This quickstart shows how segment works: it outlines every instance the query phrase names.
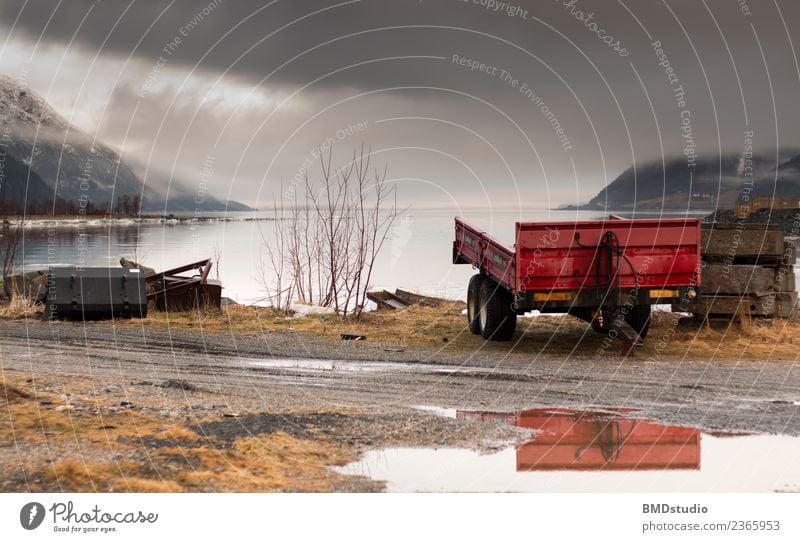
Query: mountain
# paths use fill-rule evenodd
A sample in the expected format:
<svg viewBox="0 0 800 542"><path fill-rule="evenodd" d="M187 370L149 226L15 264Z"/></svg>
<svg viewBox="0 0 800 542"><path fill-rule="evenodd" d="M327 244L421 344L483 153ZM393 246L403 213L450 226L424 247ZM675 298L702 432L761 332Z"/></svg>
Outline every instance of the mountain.
<svg viewBox="0 0 800 542"><path fill-rule="evenodd" d="M164 210L166 197L150 186L145 186L128 163L117 151L101 142L97 141L70 123L50 106L47 101L19 82L0 74L0 151L22 163L40 178L49 189L47 196L49 202L61 200L68 203L87 201L99 209L110 210L117 198L125 196L143 198L143 209ZM225 211L225 204L208 195L200 207L204 211ZM176 199L167 201L167 210L184 210L185 202L180 193ZM28 203L39 204L44 197L37 188L28 194ZM232 201L234 209L229 205L228 210L249 210L247 206ZM16 186L20 181L16 178L10 181ZM192 210L199 206L192 204ZM173 186L181 184L173 182Z"/></svg>
<svg viewBox="0 0 800 542"><path fill-rule="evenodd" d="M98 142L94 142L82 131L71 125L42 98L26 87L5 76L0 76L0 116L3 132L10 134L6 152L28 165L51 189L50 198L61 198L68 201L79 201L82 195L97 205L110 203L116 196L141 194L142 184L114 150ZM145 196L152 196L151 191L145 190Z"/></svg>
<svg viewBox="0 0 800 542"><path fill-rule="evenodd" d="M135 161L129 161L135 174L141 178L146 178L148 186L169 186L169 198L165 205L165 195L159 194L157 198L152 198L144 204L147 210L153 212L194 212L199 211L232 212L253 211L249 206L229 199L227 203L216 198L207 192L203 193L199 204L196 199L198 195L197 189L189 189L189 183L178 181L170 173L153 166L147 167L142 163Z"/></svg>
<svg viewBox="0 0 800 542"><path fill-rule="evenodd" d="M769 195L773 194L773 189L775 195L800 195L800 153L788 160L780 164L773 174L762 179L757 188L757 195Z"/></svg>
<svg viewBox="0 0 800 542"><path fill-rule="evenodd" d="M773 194L800 195L800 154L796 151L787 160L774 167L774 159L755 154L752 158L752 177L745 177L745 164L739 154L729 154L718 157L697 160L695 169L689 169L685 158L670 159L662 164L661 160L639 164L626 170L585 205L567 207L591 210L628 210L659 211L663 210L700 211L722 208L732 208L746 190L746 181L753 179L752 195Z"/></svg>
<svg viewBox="0 0 800 542"><path fill-rule="evenodd" d="M16 214L26 207L26 202L47 202L52 200L52 191L35 172L29 171L29 167L12 155L3 153L0 149L0 213L7 214Z"/></svg>
<svg viewBox="0 0 800 542"><path fill-rule="evenodd" d="M169 199L166 211L171 212L195 212L199 210L210 212L236 212L253 211L254 209L246 205L236 201L230 200L226 203L212 196L205 196L203 200L202 204L198 205L195 201L195 196L190 194L183 195L173 195ZM152 210L159 211L164 210L162 206Z"/></svg>

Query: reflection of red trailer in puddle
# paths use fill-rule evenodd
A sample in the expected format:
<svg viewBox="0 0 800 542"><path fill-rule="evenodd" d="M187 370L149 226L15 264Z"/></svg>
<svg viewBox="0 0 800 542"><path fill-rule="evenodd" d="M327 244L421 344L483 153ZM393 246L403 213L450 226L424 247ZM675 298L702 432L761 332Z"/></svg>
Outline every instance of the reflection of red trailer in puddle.
<svg viewBox="0 0 800 542"><path fill-rule="evenodd" d="M649 420L631 419L607 412L577 411L566 409L532 409L517 413L457 412L459 418L502 421L538 431L534 439L517 447L517 471L580 470L633 470L700 469L700 431L693 428L663 425Z"/></svg>

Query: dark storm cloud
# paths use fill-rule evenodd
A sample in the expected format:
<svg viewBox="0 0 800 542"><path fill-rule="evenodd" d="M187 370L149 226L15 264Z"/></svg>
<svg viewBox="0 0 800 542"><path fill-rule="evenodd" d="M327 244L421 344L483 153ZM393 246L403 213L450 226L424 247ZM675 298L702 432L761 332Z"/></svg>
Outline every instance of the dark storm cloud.
<svg viewBox="0 0 800 542"><path fill-rule="evenodd" d="M745 132L753 130L755 146L769 153L780 147L800 147L800 122L795 104L800 85L793 47L799 44L800 3L787 0L545 0L507 3L490 0L373 0L346 2L280 1L117 2L8 0L0 4L0 22L13 39L63 48L68 42L88 57L125 59L130 55L146 70L114 91L101 126L114 138L126 131L131 110L138 107L128 140L153 141L153 125L165 117L170 139L180 139L184 132L209 133L227 120L182 89L174 97L148 80L168 81L168 72L198 66L198 76L213 82L219 75L271 93L279 89L285 95L318 80L299 94L300 110L271 118L263 130L259 125L273 109L251 110L226 126L230 167L221 156L219 167L260 182L261 175L292 177L313 146L352 121L372 123L364 137L378 147L430 146L469 162L487 182L502 183L511 176L497 154L501 151L518 178L530 179L531 193L547 179L566 201L574 201L573 187L584 201L636 160L697 153L706 157L722 152L742 152ZM429 177L454 192L463 190L464 171L429 155L395 158L393 173L410 178ZM291 157L268 171L263 149L278 149L296 129L298 133L283 152ZM190 170L208 152L203 144L189 140L181 151L195 157L175 167ZM378 121L401 116L438 117L444 122ZM447 121L477 132L495 148L468 136ZM304 121L342 101L329 113L302 129ZM156 149L166 161L174 151L159 140ZM235 154L254 138L258 150ZM162 110L175 98L175 108Z"/></svg>
<svg viewBox="0 0 800 542"><path fill-rule="evenodd" d="M646 80L660 76L651 41L662 40L672 63L699 100L705 100L716 91L720 109L743 108L728 47L745 83L752 87L751 100L765 101L767 77L758 46L764 47L776 90L791 89L797 78L777 5L792 29L800 18L800 3L784 1L774 5L771 0L752 0L744 14L737 0L689 0L612 2L608 0L544 0L510 3L487 0L374 0L335 2L316 0L267 2L234 0L161 2L8 0L0 4L0 20L29 39L63 45L73 40L90 54L133 55L156 66L160 60L172 66L200 67L203 71L224 72L256 83L274 71L268 84L305 84L322 77L314 89L336 86L368 88L420 85L497 91L497 78L481 77L449 62L398 57L466 57L505 69L540 89L554 88L568 96L572 86L580 99L593 100L598 91L613 104L612 92L639 94L637 77L628 64L632 61ZM761 29L758 44L750 25ZM719 88L707 89L706 77Z"/></svg>
<svg viewBox="0 0 800 542"><path fill-rule="evenodd" d="M618 73L627 69L625 60L646 54L647 34L678 44L691 42L710 61L725 62L727 55L712 18L701 0L640 1L626 0L626 4L605 0L544 0L506 3L493 0L354 0L339 2L316 0L290 1L203 0L197 1L177 0L173 2L72 0L59 3L52 0L7 0L0 4L0 19L7 25L16 20L16 30L29 38L64 44L73 39L93 54L102 46L104 51L156 61L177 37L183 43L168 55L170 63L193 66L200 61L202 68L260 79L300 53L317 48L275 73L274 81L306 82L339 67L385 57L424 55L448 55L453 52L480 53L496 62L505 54L512 55L517 47L530 51L566 74L584 72L589 78L593 69L589 63L576 61L580 56L570 42L583 49L603 72ZM761 24L764 43L785 49L788 44L781 34L781 24L771 0L751 0L752 15L744 15L735 0L707 0L730 44L756 48L749 23ZM420 73L419 67L410 64L400 68L359 70L329 82L356 84L416 80L436 74L440 68ZM789 25L800 17L798 3L785 1L779 4ZM691 51L681 51L674 60L697 65ZM600 36L630 52L621 58ZM689 39L684 35L681 25L687 27ZM644 24L646 32L638 25L637 18Z"/></svg>
<svg viewBox="0 0 800 542"><path fill-rule="evenodd" d="M29 38L64 44L69 41L83 20L87 17L76 37L77 43L93 53L102 45L105 51L126 56L131 53L154 62L165 55L165 48L177 38L184 42L172 52L166 51L170 63L193 66L200 61L203 68L215 71L231 70L233 74L259 80L297 55L313 50L280 70L272 79L277 82L305 82L342 66L386 57L442 54L446 44L459 49L468 38L453 31L434 31L407 27L421 25L436 25L475 28L484 32L497 33L515 42L523 39L526 33L514 24L504 28L505 20L486 15L484 11L457 2L439 3L404 0L396 2L357 1L331 2L318 1L276 2L224 0L220 2L201 1L149 2L94 2L86 0L63 2L33 0L28 2L4 2L0 9L1 20L9 22L18 18L17 29ZM330 79L332 83L359 84L362 78L374 83L391 74L380 70L363 70L349 74L349 81ZM404 78L416 78L417 69L405 69ZM45 29L45 25L52 15L54 21Z"/></svg>

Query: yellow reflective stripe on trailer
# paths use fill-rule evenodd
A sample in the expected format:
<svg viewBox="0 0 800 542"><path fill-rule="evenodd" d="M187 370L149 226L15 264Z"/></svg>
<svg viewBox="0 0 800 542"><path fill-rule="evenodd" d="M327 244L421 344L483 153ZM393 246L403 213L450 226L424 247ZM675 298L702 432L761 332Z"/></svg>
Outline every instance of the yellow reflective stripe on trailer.
<svg viewBox="0 0 800 542"><path fill-rule="evenodd" d="M548 292L544 293L534 293L534 301L539 301L543 302L550 301L568 301L572 300L573 296L573 292Z"/></svg>
<svg viewBox="0 0 800 542"><path fill-rule="evenodd" d="M680 294L678 290L654 289L656 290L650 290L650 298L672 298L679 297Z"/></svg>

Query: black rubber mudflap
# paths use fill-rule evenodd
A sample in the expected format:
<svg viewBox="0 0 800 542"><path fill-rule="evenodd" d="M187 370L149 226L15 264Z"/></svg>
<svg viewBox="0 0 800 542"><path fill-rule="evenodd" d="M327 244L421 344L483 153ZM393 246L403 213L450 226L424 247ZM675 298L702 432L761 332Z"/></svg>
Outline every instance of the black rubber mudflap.
<svg viewBox="0 0 800 542"><path fill-rule="evenodd" d="M629 325L624 316L620 315L619 311L607 311L603 310L603 321L604 329L607 329L609 333L614 332L611 336L627 343L631 346L639 347L643 345L643 338L633 327Z"/></svg>
<svg viewBox="0 0 800 542"><path fill-rule="evenodd" d="M650 326L651 316L651 305L636 305L628 310L627 314L625 316L625 320L638 334L642 339L646 338Z"/></svg>

